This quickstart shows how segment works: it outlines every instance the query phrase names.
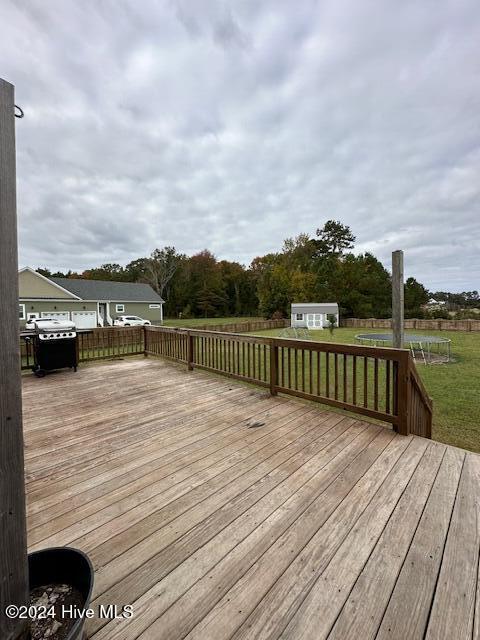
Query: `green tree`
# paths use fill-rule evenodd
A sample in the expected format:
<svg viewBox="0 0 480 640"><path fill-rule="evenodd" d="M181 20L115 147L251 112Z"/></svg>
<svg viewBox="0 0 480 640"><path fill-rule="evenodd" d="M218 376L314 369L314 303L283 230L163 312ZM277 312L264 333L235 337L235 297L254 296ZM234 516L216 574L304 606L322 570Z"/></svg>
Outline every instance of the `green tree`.
<svg viewBox="0 0 480 640"><path fill-rule="evenodd" d="M228 304L225 288L220 267L214 255L209 250L204 250L189 259L187 265L188 285L190 300L187 302L190 303L195 314L205 316L211 315L219 317L225 314Z"/></svg>
<svg viewBox="0 0 480 640"><path fill-rule="evenodd" d="M145 282L147 278L146 277L147 267L149 258L138 258L128 263L125 268L126 278L129 282Z"/></svg>
<svg viewBox="0 0 480 640"><path fill-rule="evenodd" d="M337 293L337 300L341 308L342 315L349 317L376 317L380 318L389 316L391 312L391 282L390 275L379 260L375 258L372 254L368 252L362 255L347 254L341 264L335 286Z"/></svg>
<svg viewBox="0 0 480 640"><path fill-rule="evenodd" d="M289 305L291 304L290 281L289 272L282 259L278 254L267 254L266 256L257 258L253 261L251 267L255 275L257 286L257 294L259 302L259 311L262 316L270 318L275 312L284 316L289 312Z"/></svg>
<svg viewBox="0 0 480 640"><path fill-rule="evenodd" d="M218 265L220 270L224 291L226 298L226 314L230 316L255 315L258 311L258 300L256 295L255 284L251 274L239 263L223 260Z"/></svg>
<svg viewBox="0 0 480 640"><path fill-rule="evenodd" d="M119 263L105 263L99 267L86 270L82 273L81 277L86 279L112 281L126 281L126 274L124 269Z"/></svg>
<svg viewBox="0 0 480 640"><path fill-rule="evenodd" d="M345 225L338 221L332 220L328 220L321 229L317 229L316 234L319 239L316 242L317 254L322 255L331 254L329 255L341 256L348 249L352 249L356 239L349 226Z"/></svg>
<svg viewBox="0 0 480 640"><path fill-rule="evenodd" d="M427 304L430 296L427 289L413 277L409 277L405 282L404 293L405 315L407 317L421 317L423 313L422 306Z"/></svg>

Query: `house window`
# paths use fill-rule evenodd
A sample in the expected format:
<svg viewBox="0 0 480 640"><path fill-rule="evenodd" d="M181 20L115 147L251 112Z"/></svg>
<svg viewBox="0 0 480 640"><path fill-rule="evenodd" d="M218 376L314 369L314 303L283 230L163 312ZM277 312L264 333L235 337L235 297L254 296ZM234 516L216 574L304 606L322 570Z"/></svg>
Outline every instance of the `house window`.
<svg viewBox="0 0 480 640"><path fill-rule="evenodd" d="M25 304L19 304L19 318L20 320L24 320L26 319L25 308Z"/></svg>
<svg viewBox="0 0 480 640"><path fill-rule="evenodd" d="M152 309L158 309L162 306L159 304L149 304L149 308Z"/></svg>
<svg viewBox="0 0 480 640"><path fill-rule="evenodd" d="M125 307L124 304L116 304L116 312L123 313L125 311Z"/></svg>
<svg viewBox="0 0 480 640"><path fill-rule="evenodd" d="M296 316L296 320L301 321L305 318L303 318L303 313L297 313Z"/></svg>

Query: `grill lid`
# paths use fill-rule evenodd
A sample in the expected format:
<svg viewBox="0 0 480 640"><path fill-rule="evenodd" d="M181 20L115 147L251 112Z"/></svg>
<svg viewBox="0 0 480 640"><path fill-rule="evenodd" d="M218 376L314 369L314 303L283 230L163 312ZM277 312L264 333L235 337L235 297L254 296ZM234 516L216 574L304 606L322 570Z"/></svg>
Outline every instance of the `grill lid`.
<svg viewBox="0 0 480 640"><path fill-rule="evenodd" d="M45 334L55 332L68 332L75 331L76 327L75 323L70 321L64 321L52 319L44 319L46 320L38 319L35 322L35 332Z"/></svg>

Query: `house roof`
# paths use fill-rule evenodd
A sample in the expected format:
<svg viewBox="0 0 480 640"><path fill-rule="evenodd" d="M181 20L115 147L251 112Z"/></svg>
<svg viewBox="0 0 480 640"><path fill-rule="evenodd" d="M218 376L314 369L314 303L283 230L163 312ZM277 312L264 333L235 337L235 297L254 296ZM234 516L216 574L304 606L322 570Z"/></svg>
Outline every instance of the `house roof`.
<svg viewBox="0 0 480 640"><path fill-rule="evenodd" d="M50 280L83 300L91 300L127 302L165 302L153 289L150 285L142 283L136 283L64 278L56 277L51 277Z"/></svg>

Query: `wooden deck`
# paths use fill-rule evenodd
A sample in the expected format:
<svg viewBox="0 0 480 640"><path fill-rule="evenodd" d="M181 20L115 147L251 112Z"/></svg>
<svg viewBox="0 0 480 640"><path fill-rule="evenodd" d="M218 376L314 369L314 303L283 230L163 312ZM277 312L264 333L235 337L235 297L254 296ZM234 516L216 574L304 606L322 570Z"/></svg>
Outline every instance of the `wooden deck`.
<svg viewBox="0 0 480 640"><path fill-rule="evenodd" d="M191 640L260 639L447 639L480 638L480 596L478 574L480 534L480 456L414 436L400 436L387 428L296 400L270 396L264 391L203 372L186 372L182 366L152 358L133 358L54 374L40 380L28 375L24 379L24 412L30 549L69 544L87 551L96 569L93 607L103 604L134 605L130 619L89 619L88 634L95 640L172 639L187 637Z"/></svg>

